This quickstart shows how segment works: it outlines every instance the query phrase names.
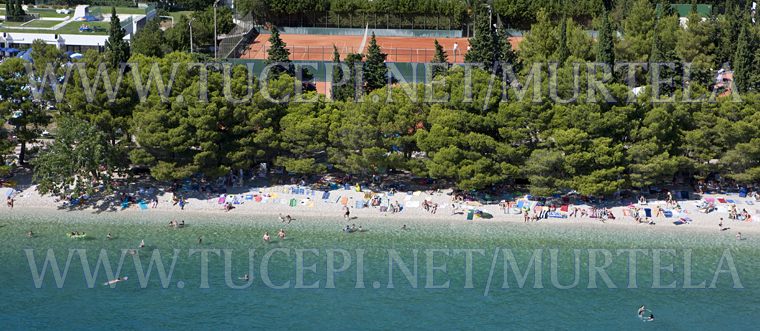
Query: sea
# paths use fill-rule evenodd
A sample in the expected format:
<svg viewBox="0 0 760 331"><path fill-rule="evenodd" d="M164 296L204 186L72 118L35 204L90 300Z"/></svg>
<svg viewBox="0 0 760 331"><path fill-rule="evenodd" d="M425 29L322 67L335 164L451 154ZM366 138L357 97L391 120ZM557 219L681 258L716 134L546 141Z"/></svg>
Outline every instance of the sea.
<svg viewBox="0 0 760 331"><path fill-rule="evenodd" d="M0 215L0 330L113 330L194 330L259 329L296 330L390 330L394 329L451 330L517 329L526 330L757 330L760 319L760 238L746 237L737 241L734 232L659 229L654 226L608 227L552 222L530 224L475 221L402 220L385 217L345 220L338 218L297 218L287 225L275 217L204 214L183 217L185 228L168 227L169 216L144 217L140 214L101 214L56 212L36 215ZM74 239L66 235L72 231L85 232L86 238ZM128 279L109 285L104 283L124 276ZM261 238L266 231L273 238L267 243ZM286 231L285 239L277 238L279 229Z"/></svg>

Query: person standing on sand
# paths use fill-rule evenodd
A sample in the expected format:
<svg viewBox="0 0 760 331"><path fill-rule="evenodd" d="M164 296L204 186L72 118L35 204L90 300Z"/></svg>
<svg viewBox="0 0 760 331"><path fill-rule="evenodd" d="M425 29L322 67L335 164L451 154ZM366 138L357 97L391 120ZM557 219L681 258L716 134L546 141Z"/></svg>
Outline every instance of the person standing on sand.
<svg viewBox="0 0 760 331"><path fill-rule="evenodd" d="M350 216L350 210L348 206L344 206L344 219L348 220Z"/></svg>

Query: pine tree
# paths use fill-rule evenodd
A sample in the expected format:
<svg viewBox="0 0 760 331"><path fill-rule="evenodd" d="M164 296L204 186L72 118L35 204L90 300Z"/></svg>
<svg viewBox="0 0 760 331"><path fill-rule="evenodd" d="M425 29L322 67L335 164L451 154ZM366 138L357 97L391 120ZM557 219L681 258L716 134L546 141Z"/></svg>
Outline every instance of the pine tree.
<svg viewBox="0 0 760 331"><path fill-rule="evenodd" d="M13 16L21 18L19 17L25 16L26 13L25 12L23 9L21 0L16 0L16 2L14 8Z"/></svg>
<svg viewBox="0 0 760 331"><path fill-rule="evenodd" d="M724 63L732 61L735 52L738 39L739 30L741 29L741 14L739 11L738 6L733 1L729 1L725 6L724 20L720 30L721 42L719 53L719 62Z"/></svg>
<svg viewBox="0 0 760 331"><path fill-rule="evenodd" d="M281 38L278 30L276 27L272 27L271 34L269 39L270 47L267 51L267 56L266 63L269 64L280 64L279 65L271 69L272 74L277 75L280 73L286 72L293 75L294 69L291 63L289 50L286 47L286 43Z"/></svg>
<svg viewBox="0 0 760 331"><path fill-rule="evenodd" d="M345 89L346 85L336 85L343 80L344 74L341 65L340 54L336 46L333 45L334 50L333 55L333 65L331 88L331 95L334 100L345 100L345 95L342 93Z"/></svg>
<svg viewBox="0 0 760 331"><path fill-rule="evenodd" d="M753 59L752 46L752 36L747 23L743 23L741 27L736 47L736 51L733 57L733 79L739 92L747 92L752 86L751 78L752 74Z"/></svg>
<svg viewBox="0 0 760 331"><path fill-rule="evenodd" d="M272 27L270 38L268 40L270 44L269 48L270 47L267 51L267 64L278 63L289 63L290 61L289 57L291 52L286 48L286 44L281 38L278 30L276 27Z"/></svg>
<svg viewBox="0 0 760 331"><path fill-rule="evenodd" d="M433 58L431 62L433 63L446 64L445 66L437 66L433 67L433 75L434 77L441 73L445 73L449 67L448 58L446 53L443 48L435 38L434 43L435 53Z"/></svg>
<svg viewBox="0 0 760 331"><path fill-rule="evenodd" d="M5 5L6 11L6 19L7 21L9 17L13 15L14 11L13 3L12 1L14 0L6 0L6 7Z"/></svg>
<svg viewBox="0 0 760 331"><path fill-rule="evenodd" d="M603 13L602 22L599 31L596 56L596 62L607 64L610 68L614 68L615 63L614 42L614 32L607 13Z"/></svg>
<svg viewBox="0 0 760 331"><path fill-rule="evenodd" d="M385 60L388 54L382 53L381 49L377 43L374 31L370 40L370 41L364 66L364 76L366 83L367 92L384 87L387 82L387 68L385 64Z"/></svg>
<svg viewBox="0 0 760 331"><path fill-rule="evenodd" d="M130 54L130 46L124 39L127 32L121 26L120 21L116 13L115 7L112 7L112 11L109 36L105 43L106 52L112 69L118 67L120 63L128 61Z"/></svg>
<svg viewBox="0 0 760 331"><path fill-rule="evenodd" d="M674 7L671 5L669 1L665 0L661 0L659 6L660 14L661 18L663 16L671 16L676 14Z"/></svg>
<svg viewBox="0 0 760 331"><path fill-rule="evenodd" d="M489 25L490 20L488 11L484 6L480 5L475 7L474 28L474 36L468 40L470 47L465 56L465 62L472 63L478 63L485 64L488 68L495 61L497 60L494 48L494 42L493 27Z"/></svg>
<svg viewBox="0 0 760 331"><path fill-rule="evenodd" d="M561 65L569 56L569 50L567 44L567 19L564 15L560 23L558 40L559 40L557 51L558 61Z"/></svg>
<svg viewBox="0 0 760 331"><path fill-rule="evenodd" d="M501 28L496 35L495 33L496 39L497 48L499 51L498 56L500 62L515 65L517 64L517 55L512 48L512 44L509 42L510 35L505 28Z"/></svg>
<svg viewBox="0 0 760 331"><path fill-rule="evenodd" d="M360 99L362 91L362 81L357 81L357 77L358 73L357 70L362 68L363 55L361 54L352 53L346 55L345 62L349 69L349 77L346 84L341 88L341 100L352 100L357 101Z"/></svg>

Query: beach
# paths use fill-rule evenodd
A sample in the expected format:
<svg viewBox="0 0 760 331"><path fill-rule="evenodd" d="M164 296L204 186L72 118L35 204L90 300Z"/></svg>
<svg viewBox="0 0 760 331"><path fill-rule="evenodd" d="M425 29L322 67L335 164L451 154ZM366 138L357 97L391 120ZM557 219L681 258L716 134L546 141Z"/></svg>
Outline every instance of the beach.
<svg viewBox="0 0 760 331"><path fill-rule="evenodd" d="M354 212L359 218L343 221L340 207L325 206L324 215L289 206L264 209L239 207L227 212L212 207L192 209L192 199L183 211L169 202L147 211L132 207L120 212L64 211L51 207L26 205L22 196L12 211L4 210L0 223L0 273L3 277L0 323L7 329L43 328L78 329L182 328L191 330L213 328L355 329L380 330L395 328L435 329L443 325L455 329L497 329L505 325L525 329L693 328L712 329L729 324L735 329L751 329L758 321L754 313L757 307L760 242L752 233L742 242L707 225L694 227L621 224L611 222L552 220L523 224L518 215L467 222L462 215L451 217L440 208L435 216L422 210L386 216L371 208ZM636 314L636 309L644 303L657 315L657 323L647 325ZM287 238L266 243L260 237L267 230L273 236L279 228L287 230ZM64 276L58 284L52 267L42 268L53 253ZM366 232L348 234L339 230L348 222L363 226ZM287 211L296 218L289 224L281 223L276 214ZM186 221L186 227L178 229L167 226L172 217ZM69 239L64 234L70 231L87 232L86 239ZM130 279L112 287L101 284L122 275ZM684 301L691 312L719 310L720 320L712 314L684 313ZM633 281L629 253L637 250ZM609 281L595 272L593 266L603 266ZM103 255L108 257L113 277L104 266ZM245 285L242 275L251 274L251 284ZM735 266L737 279L732 278L729 264ZM134 256L126 252L132 248L140 251ZM41 280L34 277L35 272L46 274ZM33 229L33 239L24 235ZM145 248L136 247L143 240Z"/></svg>
<svg viewBox="0 0 760 331"><path fill-rule="evenodd" d="M61 219L85 217L90 214L95 218L112 217L127 218L134 221L160 222L167 223L174 219L193 218L203 222L216 222L227 219L234 221L252 217L277 220L279 216L289 215L294 218L316 218L330 220L340 227L370 218L400 227L404 224L429 223L491 223L520 224L525 223L521 210L514 208L506 211L496 203L458 202L452 201L451 191L427 192L397 192L391 195L386 192L358 191L353 187L330 190L328 199L323 199L325 192L294 185L281 185L268 187L238 188L234 194L208 194L201 199L198 194L176 193L186 201L183 207L174 201L175 194L171 192L139 190L134 195L139 197L142 191L142 203L132 203L127 206L99 201L72 207L54 197L41 195L31 186L15 193L15 203L12 209L5 206L0 207L5 215L42 215ZM656 216L655 210L658 206L665 210L670 210L665 201L650 200L643 204L611 205L609 209L616 219L602 219L569 215L574 207L590 210L590 205L569 205L566 212L556 213L566 218L545 218L528 224L554 225L651 231L700 232L721 232L719 225L722 220L727 233L759 233L760 203L754 204L754 199L747 197L739 198L737 194L716 194L702 197L708 199L728 199L735 202L738 210L746 209L753 216L753 221L749 222L729 219L728 210L730 203L717 204L717 210L706 214L699 211L696 206L699 200L678 200L683 212L673 211L671 217ZM651 220L656 224L637 223L632 216L626 216L633 207L653 209ZM373 206L369 204L371 196L379 196L384 205L397 203L403 206L400 212L382 211L381 206ZM468 210L479 210L493 216L487 218L477 217L467 220ZM425 201L437 205L435 213L423 209ZM683 216L691 220L688 224L673 224ZM350 221L343 217L345 207L350 211ZM148 196L155 196L158 202L154 208ZM226 212L224 207L228 202L234 208ZM362 208L358 208L357 201L361 201Z"/></svg>

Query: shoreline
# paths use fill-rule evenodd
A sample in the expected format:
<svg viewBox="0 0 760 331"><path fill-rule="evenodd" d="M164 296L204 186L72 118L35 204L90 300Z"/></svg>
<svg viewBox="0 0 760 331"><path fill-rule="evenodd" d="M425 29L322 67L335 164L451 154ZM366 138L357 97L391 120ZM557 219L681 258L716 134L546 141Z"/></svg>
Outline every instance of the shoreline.
<svg viewBox="0 0 760 331"><path fill-rule="evenodd" d="M417 224L446 226L452 224L496 224L550 227L603 229L609 231L622 230L656 232L690 232L734 234L738 232L749 234L760 234L757 217L751 222L729 220L727 212L715 212L704 214L693 210L695 201L680 201L688 215L693 221L689 224L679 225L672 224L678 217L664 218L652 218L657 225L638 224L629 216L623 216L625 207L610 207L616 219L604 222L591 218L551 218L525 223L521 214L504 214L498 205L466 206L462 207L482 210L491 214L494 218L486 219L476 217L472 220L466 220L466 213L453 215L450 197L444 193L429 194L417 192L411 195L400 193L388 198L396 198L408 207L398 213L382 212L377 207L355 208L355 202L362 199L366 193L353 190L330 190L331 200L318 199L317 194L288 194L289 186L280 186L252 189L249 194L237 194L241 201L231 211L226 212L216 198L207 199L189 198L184 209L172 204L173 193L158 194L159 205L154 209L149 204L141 209L137 203L123 210L113 206L104 210L91 207L65 208L53 197L40 195L33 186L15 194L15 205L13 210L6 206L1 207L3 218L48 217L63 221L93 218L121 219L128 218L155 224L167 223L172 219L188 219L205 224L212 224L220 220L237 224L246 224L245 217L272 218L272 222L279 223L278 214L290 215L297 219L301 218L322 219L321 223L334 223L338 225L382 221L387 224L395 223L399 226ZM437 213L433 214L424 210L418 203L424 200L432 201L439 204ZM348 220L343 219L344 201L349 207L352 219ZM262 197L259 203L257 199L245 200L244 196L252 194ZM665 203L654 201L645 206L652 209ZM729 230L720 231L718 226L720 217ZM740 206L751 208L751 212L756 212L757 205ZM295 206L290 205L294 198L297 202ZM259 220L253 220L262 224L266 223Z"/></svg>

